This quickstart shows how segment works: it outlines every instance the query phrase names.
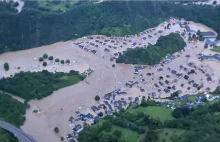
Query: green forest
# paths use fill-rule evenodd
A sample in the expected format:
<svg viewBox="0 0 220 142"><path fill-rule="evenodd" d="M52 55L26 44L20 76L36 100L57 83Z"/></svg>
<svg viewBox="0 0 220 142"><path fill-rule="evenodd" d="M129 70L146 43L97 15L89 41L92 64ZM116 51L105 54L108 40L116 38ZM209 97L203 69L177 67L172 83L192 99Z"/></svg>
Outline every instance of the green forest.
<svg viewBox="0 0 220 142"><path fill-rule="evenodd" d="M8 122L13 125L17 127L19 127L23 124L25 120L25 116L26 108L28 107L26 103L24 103L24 104L14 99L8 95L6 94L0 93L0 120L2 120ZM17 138L14 137L14 135L2 129L0 129L0 141L3 142L16 142L18 141Z"/></svg>
<svg viewBox="0 0 220 142"><path fill-rule="evenodd" d="M220 33L220 19L219 15L220 11L220 7L193 5L187 5L175 4L171 2L160 2L138 1L135 2L131 1L125 1L119 2L114 1L97 4L91 3L82 3L80 2L74 5L73 8L65 12L57 12L43 9L39 7L37 1L26 1L24 9L18 15L13 8L11 8L2 2L0 3L0 7L5 7L0 10L0 53L10 51L26 49L57 42L69 40L88 35L95 34L115 35L120 36L137 33L142 31L150 27L156 26L163 21L171 17L185 18L186 19L205 24Z"/></svg>
<svg viewBox="0 0 220 142"><path fill-rule="evenodd" d="M168 54L172 54L181 50L186 46L186 44L180 35L175 33L172 33L166 36L162 36L160 37L155 45L150 45L146 48L137 48L129 49L121 56L115 61L118 63L135 64L150 65L154 65L160 63L161 60Z"/></svg>
<svg viewBox="0 0 220 142"><path fill-rule="evenodd" d="M75 84L81 81L85 78L85 75L78 74L80 73L76 71L71 71L68 73L59 72L53 73L44 70L41 72L21 72L16 74L12 77L4 78L0 79L0 90L13 94L22 98L26 100L36 99L40 99L42 98L50 95L55 91L61 88Z"/></svg>
<svg viewBox="0 0 220 142"><path fill-rule="evenodd" d="M177 108L174 110L160 106L156 106L148 105L131 107L127 110L122 110L121 112L113 114L117 117L106 117L103 121L99 122L91 127L86 127L79 135L78 141L83 142L142 142L211 142L215 142L219 141L220 135L220 102L212 104L207 103L192 109L186 108ZM162 114L158 113L154 111L147 111L152 109L151 108L161 109ZM162 117L164 120L164 115L166 112L166 120L162 121Z"/></svg>

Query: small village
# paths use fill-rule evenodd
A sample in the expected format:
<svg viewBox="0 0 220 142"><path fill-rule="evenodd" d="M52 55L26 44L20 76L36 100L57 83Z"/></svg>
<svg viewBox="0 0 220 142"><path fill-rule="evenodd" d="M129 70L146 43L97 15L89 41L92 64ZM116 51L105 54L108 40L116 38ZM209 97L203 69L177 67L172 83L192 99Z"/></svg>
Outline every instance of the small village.
<svg viewBox="0 0 220 142"><path fill-rule="evenodd" d="M85 37L81 39L81 42L74 42L74 46L77 46L85 51L105 59L109 59L113 64L119 56L123 55L127 48L146 47L151 44L155 44L157 37L167 35L172 32L179 33L188 45L181 51L172 55L167 55L161 63L153 66L141 65L131 65L133 69L132 79L127 81L126 83L119 88L106 94L101 95L97 104L85 109L80 108L74 112L76 117L70 116L69 123L73 131L73 135L68 133L67 138L76 140L77 134L82 131L84 125L92 125L96 123L106 116L127 108L128 106L141 104L141 99L154 100L156 104L174 109L176 108L185 107L191 108L203 103L206 101L213 101L220 98L220 94L214 95L211 92L215 91L219 85L217 73L213 71L212 66L202 62L209 61L220 62L220 54L215 53L213 54L203 54L205 44L209 48L220 45L218 41L216 41L216 34L211 31L201 31L201 34L205 40L202 42L195 40L189 40L191 35L196 36L197 31L201 30L193 24L183 19L179 20L172 18L167 22L163 23L156 28L149 29L133 36L117 37L93 36ZM129 91L133 89L138 90L141 95L135 95Z"/></svg>

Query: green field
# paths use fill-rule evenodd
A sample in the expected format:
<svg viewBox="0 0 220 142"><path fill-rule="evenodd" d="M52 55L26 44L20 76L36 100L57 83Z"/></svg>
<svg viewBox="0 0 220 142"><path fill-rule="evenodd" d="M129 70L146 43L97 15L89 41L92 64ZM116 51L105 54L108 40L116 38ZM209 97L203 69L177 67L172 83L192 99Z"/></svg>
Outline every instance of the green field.
<svg viewBox="0 0 220 142"><path fill-rule="evenodd" d="M173 100L174 104L179 105L183 105L185 103L183 101L179 100L174 100L174 102Z"/></svg>
<svg viewBox="0 0 220 142"><path fill-rule="evenodd" d="M197 99L196 98L194 95L190 95L189 97L188 95L188 99L193 102Z"/></svg>
<svg viewBox="0 0 220 142"><path fill-rule="evenodd" d="M173 109L162 107L164 106L150 106L146 107L139 107L136 109L134 109L128 110L132 113L142 112L150 116L151 118L158 119L163 122L166 120L170 120L174 119L172 115L171 116L172 110Z"/></svg>
<svg viewBox="0 0 220 142"><path fill-rule="evenodd" d="M216 52L220 53L220 46L216 47L215 47L210 50Z"/></svg>

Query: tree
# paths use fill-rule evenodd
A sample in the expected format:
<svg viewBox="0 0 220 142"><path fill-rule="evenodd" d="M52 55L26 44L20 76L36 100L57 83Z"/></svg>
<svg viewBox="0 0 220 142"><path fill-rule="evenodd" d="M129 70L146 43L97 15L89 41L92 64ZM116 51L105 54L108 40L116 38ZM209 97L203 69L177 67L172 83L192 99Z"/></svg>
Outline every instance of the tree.
<svg viewBox="0 0 220 142"><path fill-rule="evenodd" d="M195 39L196 37L195 33L194 35L193 33L192 38Z"/></svg>
<svg viewBox="0 0 220 142"><path fill-rule="evenodd" d="M191 35L189 35L188 40L188 41L192 41L192 39Z"/></svg>
<svg viewBox="0 0 220 142"><path fill-rule="evenodd" d="M44 60L45 59L49 57L48 56L45 52L43 55Z"/></svg>
<svg viewBox="0 0 220 142"><path fill-rule="evenodd" d="M43 57L39 57L38 61L39 60L41 62L45 59Z"/></svg>
<svg viewBox="0 0 220 142"><path fill-rule="evenodd" d="M122 132L118 130L116 130L112 133L115 135L120 138L122 134Z"/></svg>
<svg viewBox="0 0 220 142"><path fill-rule="evenodd" d="M201 35L201 31L199 30L195 33L199 36Z"/></svg>
<svg viewBox="0 0 220 142"><path fill-rule="evenodd" d="M217 1L213 1L213 5L216 5L217 3Z"/></svg>
<svg viewBox="0 0 220 142"><path fill-rule="evenodd" d="M147 102L145 98L143 97L141 101L141 104L139 104L143 107L146 107L147 106Z"/></svg>
<svg viewBox="0 0 220 142"><path fill-rule="evenodd" d="M49 56L48 60L49 58L49 60L53 60L53 56Z"/></svg>
<svg viewBox="0 0 220 142"><path fill-rule="evenodd" d="M206 50L208 48L208 44L205 44L204 47Z"/></svg>
<svg viewBox="0 0 220 142"><path fill-rule="evenodd" d="M95 97L96 102L97 101L101 100L100 99L100 98L97 94Z"/></svg>
<svg viewBox="0 0 220 142"><path fill-rule="evenodd" d="M101 117L103 116L103 112L99 112L97 115Z"/></svg>
<svg viewBox="0 0 220 142"><path fill-rule="evenodd" d="M56 57L55 62L59 62L59 59L57 58Z"/></svg>
<svg viewBox="0 0 220 142"><path fill-rule="evenodd" d="M43 66L46 67L47 66L47 62L43 62Z"/></svg>
<svg viewBox="0 0 220 142"><path fill-rule="evenodd" d="M9 64L8 63L4 63L4 67L5 71L8 71L9 69Z"/></svg>
<svg viewBox="0 0 220 142"><path fill-rule="evenodd" d="M64 60L61 60L60 63L63 64L64 64Z"/></svg>
<svg viewBox="0 0 220 142"><path fill-rule="evenodd" d="M55 133L59 133L59 128L57 127L55 127L54 130Z"/></svg>
<svg viewBox="0 0 220 142"><path fill-rule="evenodd" d="M65 62L66 64L70 64L70 60L68 58Z"/></svg>
<svg viewBox="0 0 220 142"><path fill-rule="evenodd" d="M175 97L178 97L179 95L178 91L177 91L173 93L172 93L170 97L171 97L171 99Z"/></svg>
<svg viewBox="0 0 220 142"><path fill-rule="evenodd" d="M195 70L193 69L191 69L190 73L193 74L195 73Z"/></svg>

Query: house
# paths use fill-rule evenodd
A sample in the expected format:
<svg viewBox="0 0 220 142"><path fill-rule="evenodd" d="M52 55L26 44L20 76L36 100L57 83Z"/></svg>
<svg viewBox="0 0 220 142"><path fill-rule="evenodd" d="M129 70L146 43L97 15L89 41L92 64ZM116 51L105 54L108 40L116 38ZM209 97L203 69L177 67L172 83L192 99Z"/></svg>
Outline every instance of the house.
<svg viewBox="0 0 220 142"><path fill-rule="evenodd" d="M218 42L214 40L208 39L206 39L205 41L205 45L206 44L210 46L214 46L217 45Z"/></svg>
<svg viewBox="0 0 220 142"><path fill-rule="evenodd" d="M164 89L165 94L166 93L169 93L171 91L168 89Z"/></svg>
<svg viewBox="0 0 220 142"><path fill-rule="evenodd" d="M110 50L106 48L103 50L106 52L110 52Z"/></svg>
<svg viewBox="0 0 220 142"><path fill-rule="evenodd" d="M151 95L153 96L151 97L156 97L156 93L154 92L153 91Z"/></svg>
<svg viewBox="0 0 220 142"><path fill-rule="evenodd" d="M162 87L163 85L163 83L159 81L159 83Z"/></svg>
<svg viewBox="0 0 220 142"><path fill-rule="evenodd" d="M178 94L182 94L182 91L180 90L177 91Z"/></svg>
<svg viewBox="0 0 220 142"><path fill-rule="evenodd" d="M155 82L154 86L157 88L159 87Z"/></svg>
<svg viewBox="0 0 220 142"><path fill-rule="evenodd" d="M135 104L139 104L139 97L135 97L135 99L133 103Z"/></svg>
<svg viewBox="0 0 220 142"><path fill-rule="evenodd" d="M169 84L169 81L167 80L164 81L166 82L164 83Z"/></svg>
<svg viewBox="0 0 220 142"><path fill-rule="evenodd" d="M211 60L220 61L220 54L209 55L197 54L197 58L202 61L205 60Z"/></svg>
<svg viewBox="0 0 220 142"><path fill-rule="evenodd" d="M193 87L198 88L199 86L199 85L195 83L194 82Z"/></svg>
<svg viewBox="0 0 220 142"><path fill-rule="evenodd" d="M182 73L178 73L175 75L179 78L180 78L184 75Z"/></svg>
<svg viewBox="0 0 220 142"><path fill-rule="evenodd" d="M184 79L188 80L190 78L188 77L190 76L186 75L185 74Z"/></svg>
<svg viewBox="0 0 220 142"><path fill-rule="evenodd" d="M208 32L201 32L201 35L205 38L216 38L217 36L214 32L210 31L206 31Z"/></svg>
<svg viewBox="0 0 220 142"><path fill-rule="evenodd" d="M176 75L177 71L173 70L170 72L174 75Z"/></svg>
<svg viewBox="0 0 220 142"><path fill-rule="evenodd" d="M79 124L77 125L73 128L73 131L78 133L82 131L83 130L83 126Z"/></svg>

